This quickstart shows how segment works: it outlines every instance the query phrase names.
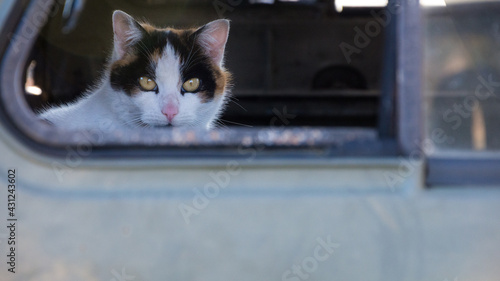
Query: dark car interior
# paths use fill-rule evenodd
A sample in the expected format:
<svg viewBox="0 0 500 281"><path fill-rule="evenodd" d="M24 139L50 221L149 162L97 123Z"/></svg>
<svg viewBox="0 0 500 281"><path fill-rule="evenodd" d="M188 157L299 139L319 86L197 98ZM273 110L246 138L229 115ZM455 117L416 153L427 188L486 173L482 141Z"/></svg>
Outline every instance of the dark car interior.
<svg viewBox="0 0 500 281"><path fill-rule="evenodd" d="M41 31L27 66L27 84L33 85L42 90L34 94L27 92L27 102L34 111L50 105L70 102L74 100L98 80L112 46L113 35L111 17L113 10L120 9L141 20L145 20L157 26L174 26L178 28L200 26L210 21L221 17L231 19L231 29L226 52L226 67L234 76L232 97L222 118L224 126L268 126L274 114L273 110L278 109L296 117L286 125L295 126L361 127L378 128L380 119L381 89L394 83L394 76L382 74L385 68L390 67L389 59L392 55L394 40L387 40L387 28L368 30L372 36L366 36L367 23L374 21L373 11L381 11L382 7L346 8L341 11L335 8L334 1L320 0L277 1L255 0L228 1L224 0L146 0L86 0L56 1L51 15ZM362 46L356 45L355 38L360 30L367 39ZM346 53L340 44L357 49L362 51Z"/></svg>

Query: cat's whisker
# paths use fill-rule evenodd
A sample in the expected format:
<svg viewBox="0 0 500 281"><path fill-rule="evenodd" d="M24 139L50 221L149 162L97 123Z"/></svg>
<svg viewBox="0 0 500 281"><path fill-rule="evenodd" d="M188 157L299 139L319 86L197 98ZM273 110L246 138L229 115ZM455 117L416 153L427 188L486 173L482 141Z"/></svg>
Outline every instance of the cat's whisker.
<svg viewBox="0 0 500 281"><path fill-rule="evenodd" d="M230 96L227 98L227 101L228 103L231 102L235 104L246 112L249 111L245 108L235 100L239 100L237 98Z"/></svg>
<svg viewBox="0 0 500 281"><path fill-rule="evenodd" d="M197 55L200 51L200 49L196 49L194 53L193 52L195 46L195 42L197 42L197 37L199 36L196 36L193 41L188 57L183 65L182 70L185 71L189 70L193 64L192 58Z"/></svg>
<svg viewBox="0 0 500 281"><path fill-rule="evenodd" d="M138 41L140 42L137 42L137 46L139 47L138 49L141 53L142 54L147 57L148 53L146 49L145 50L145 46L141 43L143 42Z"/></svg>
<svg viewBox="0 0 500 281"><path fill-rule="evenodd" d="M193 60L190 60L189 64L184 67L183 70L183 71L187 71L189 70L199 62L205 59L203 58L199 57ZM197 50L196 54L198 52Z"/></svg>
<svg viewBox="0 0 500 281"><path fill-rule="evenodd" d="M147 55L151 55L152 54L151 52L147 47L144 42L139 41L140 46L142 46L142 49L145 51Z"/></svg>
<svg viewBox="0 0 500 281"><path fill-rule="evenodd" d="M153 56L151 52L143 42L139 41L138 44L138 45L140 48L141 53L146 57L149 58L152 63L154 63L153 58Z"/></svg>
<svg viewBox="0 0 500 281"><path fill-rule="evenodd" d="M241 123L236 122L223 119L218 119L222 122L228 123L241 126L249 128L253 128L253 126Z"/></svg>
<svg viewBox="0 0 500 281"><path fill-rule="evenodd" d="M219 120L216 120L213 125L213 127L221 130L229 130L229 126L225 125L224 123Z"/></svg>
<svg viewBox="0 0 500 281"><path fill-rule="evenodd" d="M199 51L197 50L193 55L193 50L195 45L196 39L197 41L197 36L195 36L195 37L192 44L191 48L185 63L183 65L182 70L185 70L184 66L189 65L190 65L192 57Z"/></svg>
<svg viewBox="0 0 500 281"><path fill-rule="evenodd" d="M140 116L133 116L133 117L127 120L124 120L124 125L132 126L133 127L144 127L144 125L148 125L146 123L142 122L142 120Z"/></svg>

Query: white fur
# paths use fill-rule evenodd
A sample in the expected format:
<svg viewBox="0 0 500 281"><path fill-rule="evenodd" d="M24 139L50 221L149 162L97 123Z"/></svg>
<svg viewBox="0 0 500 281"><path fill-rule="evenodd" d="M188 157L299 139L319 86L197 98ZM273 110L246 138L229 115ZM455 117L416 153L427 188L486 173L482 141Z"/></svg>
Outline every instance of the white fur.
<svg viewBox="0 0 500 281"><path fill-rule="evenodd" d="M102 79L105 81L97 88L92 92L87 94L75 103L51 108L41 113L39 117L50 122L54 125L61 128L71 130L94 129L102 131L127 128L133 126L132 121L135 117L133 112L137 110L131 99L123 93L120 93L113 90L106 79Z"/></svg>
<svg viewBox="0 0 500 281"><path fill-rule="evenodd" d="M141 92L130 97L123 93L112 89L109 83L108 75L106 75L98 88L94 91L87 94L75 103L49 109L41 113L40 117L53 123L55 126L71 130L91 129L106 130L147 126L148 127L162 127L169 124L168 120L161 110L168 103L173 102L178 106L179 112L172 121L171 125L179 127L189 127L197 129L210 129L222 108L225 95L203 104L197 94L189 93L181 94L180 90L182 85L179 61L172 47L167 45L158 63L156 71L156 81L158 85L159 93L149 92Z"/></svg>
<svg viewBox="0 0 500 281"><path fill-rule="evenodd" d="M184 81L181 80L180 66L180 60L176 55L172 47L167 45L161 58L158 62L156 70L156 81L159 89L159 93L155 94L151 92L144 92L133 97L134 103L137 104L141 113L141 122L155 126L165 126L169 123L164 114L160 111L169 103L173 103L178 107L179 112L172 121L172 126L203 128L210 128L223 102L223 98L215 99L207 103L202 103L201 99L195 94L191 93L186 93L182 95L180 90Z"/></svg>
<svg viewBox="0 0 500 281"><path fill-rule="evenodd" d="M103 131L125 128L146 127L156 127L160 128L169 125L180 127L189 127L199 129L210 129L223 107L226 94L219 95L211 101L203 103L197 95L192 93L181 94L182 81L180 70L182 66L172 47L167 45L157 65L155 76L159 92L142 92L129 96L112 88L109 81L109 69L106 73L99 86L94 90L85 94L83 98L74 103L48 109L42 112L39 117L48 121L58 127L69 130L96 129ZM112 62L120 59L128 50L131 44L141 39L141 33L132 17L121 11L115 11L113 15L114 41L114 50L112 56ZM200 39L207 52L216 63L221 66L229 29L229 20L216 20L206 25ZM170 123L167 117L162 113L162 109L169 103L174 105L179 109L177 114ZM189 79L198 77L185 77ZM138 81L129 81L133 83Z"/></svg>

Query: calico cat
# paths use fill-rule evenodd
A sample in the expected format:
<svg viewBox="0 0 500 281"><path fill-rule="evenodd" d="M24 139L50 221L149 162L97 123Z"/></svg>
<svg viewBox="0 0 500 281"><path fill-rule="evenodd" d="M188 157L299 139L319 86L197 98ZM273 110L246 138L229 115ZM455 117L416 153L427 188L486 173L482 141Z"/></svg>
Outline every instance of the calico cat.
<svg viewBox="0 0 500 281"><path fill-rule="evenodd" d="M160 29L145 23L139 23L123 11L115 11L113 15L114 49L100 84L74 103L47 109L38 116L60 128L75 130L88 129L97 129L106 122L106 128L163 127L171 126L210 129L220 114L229 91L228 86L230 75L225 69L223 64L225 47L229 31L229 21L221 19L213 21L197 29L180 30L171 28Z"/></svg>

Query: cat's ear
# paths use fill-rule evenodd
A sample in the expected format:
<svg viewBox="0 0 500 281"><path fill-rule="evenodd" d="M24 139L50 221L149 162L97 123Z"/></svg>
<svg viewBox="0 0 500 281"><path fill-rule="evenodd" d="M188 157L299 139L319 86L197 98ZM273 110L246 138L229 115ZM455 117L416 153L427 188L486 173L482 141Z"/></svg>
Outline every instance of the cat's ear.
<svg viewBox="0 0 500 281"><path fill-rule="evenodd" d="M123 57L123 56L133 44L140 40L143 34L143 29L138 22L134 20L131 16L124 12L117 9L113 14L114 45L114 55L117 59Z"/></svg>
<svg viewBox="0 0 500 281"><path fill-rule="evenodd" d="M221 19L211 22L198 29L195 33L197 37L198 42L205 50L208 55L217 65L222 66L223 62L225 47L228 37L230 24L229 20Z"/></svg>

